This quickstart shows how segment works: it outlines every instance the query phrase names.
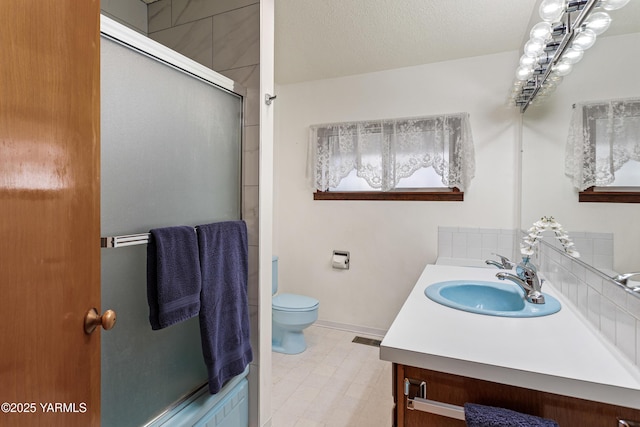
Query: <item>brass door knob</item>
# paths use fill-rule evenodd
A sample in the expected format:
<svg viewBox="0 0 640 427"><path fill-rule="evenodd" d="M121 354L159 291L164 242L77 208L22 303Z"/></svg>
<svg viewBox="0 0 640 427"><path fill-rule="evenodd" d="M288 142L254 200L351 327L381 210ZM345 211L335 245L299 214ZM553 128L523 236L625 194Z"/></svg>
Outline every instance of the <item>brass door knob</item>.
<svg viewBox="0 0 640 427"><path fill-rule="evenodd" d="M84 327L85 333L90 334L97 328L95 327L101 326L105 330L109 330L113 328L116 322L116 315L115 311L111 310L106 310L101 317L96 308L92 308L86 313L84 321Z"/></svg>

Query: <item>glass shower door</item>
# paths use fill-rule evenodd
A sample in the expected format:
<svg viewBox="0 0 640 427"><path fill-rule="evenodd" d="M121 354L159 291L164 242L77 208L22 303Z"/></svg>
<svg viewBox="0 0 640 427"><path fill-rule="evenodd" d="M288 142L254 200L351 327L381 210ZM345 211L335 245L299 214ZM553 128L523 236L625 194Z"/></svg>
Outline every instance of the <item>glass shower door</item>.
<svg viewBox="0 0 640 427"><path fill-rule="evenodd" d="M240 218L241 194L240 190L242 107L241 97L102 35L101 47L101 235L112 236L148 232L151 228L181 225L195 225ZM206 382L207 374L201 350L198 319L194 318L162 330L152 331L148 318L149 312L146 289L146 244L126 247L102 249L102 306L115 309L118 316L117 328L102 333L102 417L101 426L136 426L145 424L181 398Z"/></svg>

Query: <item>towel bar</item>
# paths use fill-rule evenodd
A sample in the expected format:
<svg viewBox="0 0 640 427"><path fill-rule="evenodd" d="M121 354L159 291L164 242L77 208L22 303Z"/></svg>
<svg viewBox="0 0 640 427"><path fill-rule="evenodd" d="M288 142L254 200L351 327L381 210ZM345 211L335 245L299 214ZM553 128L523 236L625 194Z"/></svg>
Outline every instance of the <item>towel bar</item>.
<svg viewBox="0 0 640 427"><path fill-rule="evenodd" d="M143 233L139 234L135 234L118 236L101 237L101 248L113 248L136 245L147 244L149 239L149 233Z"/></svg>
<svg viewBox="0 0 640 427"><path fill-rule="evenodd" d="M408 409L417 410L434 414L460 420L465 420L465 416L464 407L440 402L416 397L412 399L408 398L407 405Z"/></svg>
<svg viewBox="0 0 640 427"><path fill-rule="evenodd" d="M129 246L138 245L148 244L150 233L138 233L140 234L135 234L116 236L101 237L101 248L113 248ZM193 228L194 232L198 227L197 226Z"/></svg>
<svg viewBox="0 0 640 427"><path fill-rule="evenodd" d="M460 420L465 420L465 415L464 408L460 406L440 402L432 400L426 399L427 390L426 389L427 385L425 381L404 378L404 393L407 398L407 408L411 410L416 410Z"/></svg>

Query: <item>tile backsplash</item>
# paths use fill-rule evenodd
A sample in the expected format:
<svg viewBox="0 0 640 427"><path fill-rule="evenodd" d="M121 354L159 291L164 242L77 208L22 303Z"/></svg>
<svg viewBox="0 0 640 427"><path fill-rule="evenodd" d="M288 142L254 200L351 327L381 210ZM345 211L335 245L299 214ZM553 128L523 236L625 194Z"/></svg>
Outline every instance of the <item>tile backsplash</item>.
<svg viewBox="0 0 640 427"><path fill-rule="evenodd" d="M543 276L574 305L586 320L635 365L640 366L640 296L625 289L609 278L611 267L602 267L606 273L568 255L551 243L554 239L542 240L535 262ZM594 249L604 241L599 251L605 252L609 245L607 236L599 235L592 239ZM582 256L585 247L575 244ZM609 259L606 253L602 259ZM576 237L573 242L579 242ZM572 239L575 233L571 233Z"/></svg>
<svg viewBox="0 0 640 427"><path fill-rule="evenodd" d="M614 237L613 233L573 232L569 233L571 238L575 245L576 250L580 253L580 260L589 265L593 266L607 274L613 275L613 262L614 248L613 241ZM543 241L559 249L562 247L559 241L553 237L553 232L546 231L542 234L545 236Z"/></svg>
<svg viewBox="0 0 640 427"><path fill-rule="evenodd" d="M515 259L516 240L518 237L516 230L500 229L468 228L462 227L438 227L438 257L449 258L459 258L479 260L496 259L495 253L508 257L510 259Z"/></svg>

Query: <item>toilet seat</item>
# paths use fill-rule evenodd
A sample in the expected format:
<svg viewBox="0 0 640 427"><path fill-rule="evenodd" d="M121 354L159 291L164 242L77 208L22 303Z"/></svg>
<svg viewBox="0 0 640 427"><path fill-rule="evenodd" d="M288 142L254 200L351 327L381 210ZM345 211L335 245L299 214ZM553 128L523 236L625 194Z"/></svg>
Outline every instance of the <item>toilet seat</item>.
<svg viewBox="0 0 640 427"><path fill-rule="evenodd" d="M273 297L272 302L272 309L293 312L297 312L310 311L316 309L320 303L317 299L310 297L301 295L282 293L284 294L279 294Z"/></svg>

